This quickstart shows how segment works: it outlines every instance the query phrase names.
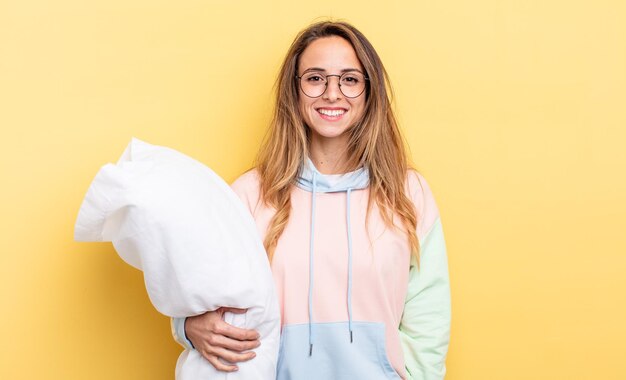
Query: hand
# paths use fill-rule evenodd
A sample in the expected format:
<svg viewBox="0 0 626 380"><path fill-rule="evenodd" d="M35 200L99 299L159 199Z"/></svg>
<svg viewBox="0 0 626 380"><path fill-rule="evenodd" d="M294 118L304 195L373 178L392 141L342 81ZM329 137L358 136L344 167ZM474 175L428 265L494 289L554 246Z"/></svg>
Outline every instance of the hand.
<svg viewBox="0 0 626 380"><path fill-rule="evenodd" d="M222 319L225 312L230 312L238 314L245 313L246 309L240 309L223 307L200 315L186 318L185 325L185 332L188 338L194 346L196 350L218 370L228 372L238 371L238 367L234 363L250 360L257 355L250 350L256 348L260 345L259 334L254 330L237 328L227 323ZM232 365L227 364L222 361L233 363Z"/></svg>

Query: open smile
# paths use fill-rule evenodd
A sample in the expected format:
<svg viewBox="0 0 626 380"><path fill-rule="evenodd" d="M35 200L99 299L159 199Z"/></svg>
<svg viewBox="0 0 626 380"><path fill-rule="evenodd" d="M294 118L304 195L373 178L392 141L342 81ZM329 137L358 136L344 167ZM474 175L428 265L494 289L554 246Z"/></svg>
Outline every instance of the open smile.
<svg viewBox="0 0 626 380"><path fill-rule="evenodd" d="M342 118L343 116L347 111L347 109L341 108L317 108L316 110L322 119L332 121L336 121Z"/></svg>

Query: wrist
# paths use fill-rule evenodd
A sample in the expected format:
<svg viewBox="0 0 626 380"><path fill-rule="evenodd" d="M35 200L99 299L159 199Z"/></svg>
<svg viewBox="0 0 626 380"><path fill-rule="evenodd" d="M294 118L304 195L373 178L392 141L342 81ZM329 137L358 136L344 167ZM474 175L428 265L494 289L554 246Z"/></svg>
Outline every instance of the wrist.
<svg viewBox="0 0 626 380"><path fill-rule="evenodd" d="M188 318L185 318L183 324L183 331L184 339L188 342L189 342L193 350L195 347L193 343L189 338L187 335L186 327L187 325Z"/></svg>

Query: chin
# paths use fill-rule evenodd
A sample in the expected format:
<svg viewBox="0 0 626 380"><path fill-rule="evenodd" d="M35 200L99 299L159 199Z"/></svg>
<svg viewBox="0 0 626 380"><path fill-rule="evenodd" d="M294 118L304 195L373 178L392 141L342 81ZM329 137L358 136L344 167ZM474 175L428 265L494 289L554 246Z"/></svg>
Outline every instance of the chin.
<svg viewBox="0 0 626 380"><path fill-rule="evenodd" d="M341 128L333 127L331 128L319 128L315 129L311 128L311 131L313 135L317 135L319 138L328 139L340 138L346 135L347 128Z"/></svg>

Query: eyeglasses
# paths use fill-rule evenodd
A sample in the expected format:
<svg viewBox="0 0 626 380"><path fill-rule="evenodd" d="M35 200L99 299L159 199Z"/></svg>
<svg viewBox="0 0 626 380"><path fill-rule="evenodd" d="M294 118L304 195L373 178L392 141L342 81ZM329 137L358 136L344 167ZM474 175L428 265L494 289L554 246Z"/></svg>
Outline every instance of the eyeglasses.
<svg viewBox="0 0 626 380"><path fill-rule="evenodd" d="M299 81L302 92L308 97L315 98L322 96L328 87L329 77L339 77L338 83L341 93L348 98L355 98L361 95L364 91L366 87L366 83L369 79L359 72L353 71L355 72L346 72L341 75L334 74L330 75L324 75L318 72L308 72L300 76L296 76Z"/></svg>

